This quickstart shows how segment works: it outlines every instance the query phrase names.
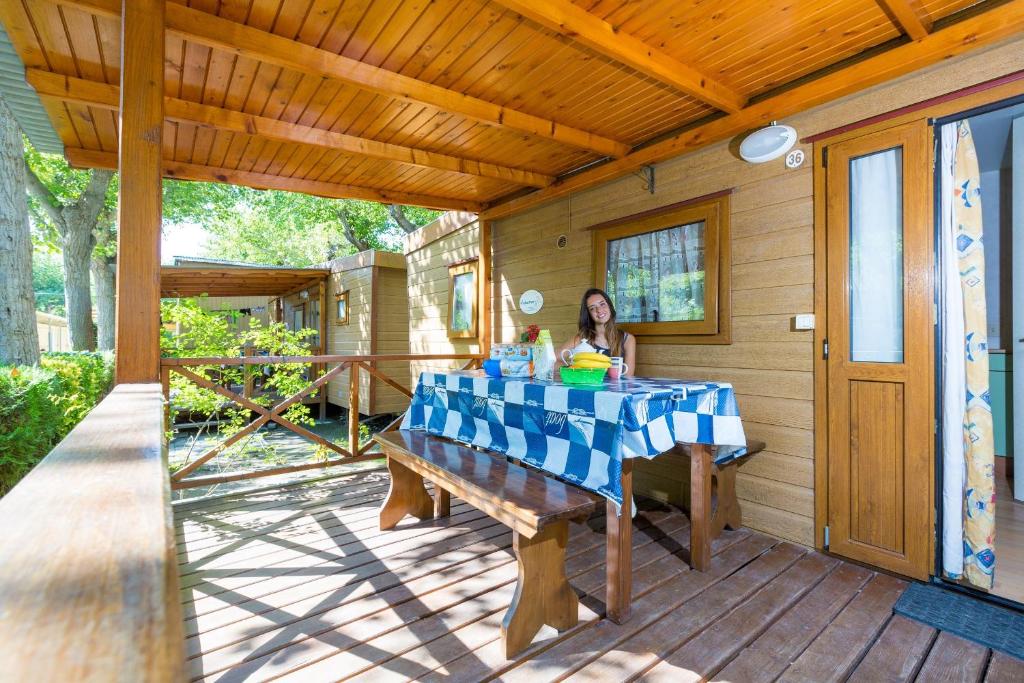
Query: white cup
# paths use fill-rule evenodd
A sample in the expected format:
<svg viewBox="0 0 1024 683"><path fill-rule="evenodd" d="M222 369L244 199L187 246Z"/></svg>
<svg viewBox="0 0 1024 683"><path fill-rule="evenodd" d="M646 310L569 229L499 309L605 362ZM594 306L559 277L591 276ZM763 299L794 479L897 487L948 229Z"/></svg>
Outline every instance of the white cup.
<svg viewBox="0 0 1024 683"><path fill-rule="evenodd" d="M575 354L579 353L596 352L597 349L584 340L580 342L577 346L571 349L566 349L561 352L561 359L565 365L572 365Z"/></svg>
<svg viewBox="0 0 1024 683"><path fill-rule="evenodd" d="M619 379L621 375L628 372L628 364L625 363L623 357L611 357L611 366L608 372L608 377L613 380Z"/></svg>

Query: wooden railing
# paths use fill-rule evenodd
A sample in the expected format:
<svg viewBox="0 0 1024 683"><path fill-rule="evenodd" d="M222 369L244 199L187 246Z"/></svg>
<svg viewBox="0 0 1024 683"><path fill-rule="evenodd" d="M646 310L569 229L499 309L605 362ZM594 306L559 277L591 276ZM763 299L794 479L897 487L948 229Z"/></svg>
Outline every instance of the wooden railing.
<svg viewBox="0 0 1024 683"><path fill-rule="evenodd" d="M184 681L184 638L163 429L163 401L159 384L118 385L61 443L0 501L0 658L3 681Z"/></svg>
<svg viewBox="0 0 1024 683"><path fill-rule="evenodd" d="M359 417L361 372L365 372L411 399L411 391L375 366L377 362L396 361L420 362L425 361L467 361L463 368L477 367L482 360L479 354L402 354L396 355L351 355L209 357L161 359L161 378L165 401L168 407L168 424L172 416L170 398L171 374L175 373L200 386L256 414L257 418L171 475L171 486L175 490L346 464L382 457L368 452L374 445L372 440L360 446L360 426ZM271 421L340 456L320 461L249 471L187 478L191 474L225 450ZM283 398L268 408L249 399L247 381L241 395L194 372L194 368L205 366L261 366L278 364L312 364L321 373L311 384L292 396ZM283 416L287 409L318 390L325 392L327 383L346 370L350 370L348 400L348 449L328 440ZM382 431L396 428L401 418L397 418Z"/></svg>

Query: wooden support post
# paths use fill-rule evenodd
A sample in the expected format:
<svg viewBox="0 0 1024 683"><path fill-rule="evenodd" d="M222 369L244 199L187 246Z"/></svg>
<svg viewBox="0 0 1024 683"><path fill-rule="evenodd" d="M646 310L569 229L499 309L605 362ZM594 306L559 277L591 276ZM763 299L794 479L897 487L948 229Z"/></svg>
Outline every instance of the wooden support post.
<svg viewBox="0 0 1024 683"><path fill-rule="evenodd" d="M690 451L691 546L691 566L698 571L707 571L711 558L711 496L712 492L711 461L711 449L705 444L691 444Z"/></svg>
<svg viewBox="0 0 1024 683"><path fill-rule="evenodd" d="M622 460L622 472L621 476L623 499L621 510L617 510L614 502L608 501L606 505L606 541L607 545L606 558L606 606L608 618L616 623L622 624L629 620L631 613L632 562L631 554L632 546L632 459L627 458Z"/></svg>
<svg viewBox="0 0 1024 683"><path fill-rule="evenodd" d="M359 420L359 394L360 368L358 363L352 363L349 370L350 374L349 399L349 449L353 455L358 453L360 425Z"/></svg>
<svg viewBox="0 0 1024 683"><path fill-rule="evenodd" d="M119 168L119 193L116 335L116 383L143 383L160 381L159 319L160 291L160 244L162 213L162 135L164 120L164 32L165 0L126 0L122 3Z"/></svg>
<svg viewBox="0 0 1024 683"><path fill-rule="evenodd" d="M568 536L568 523L564 519L548 526L530 539L518 532L513 532L513 546L518 562L518 581L512 602L503 620L501 629L505 658L511 659L528 647L539 629L546 624L563 631L575 626L578 620L578 600L565 575L565 552Z"/></svg>
<svg viewBox="0 0 1024 683"><path fill-rule="evenodd" d="M492 223L488 221L480 221L479 232L478 313L478 330L479 352L485 356L489 353L493 327L491 317L491 237Z"/></svg>
<svg viewBox="0 0 1024 683"><path fill-rule="evenodd" d="M173 426L174 414L170 399L170 367L161 367L160 371L161 385L164 402L164 427L165 431L170 431Z"/></svg>
<svg viewBox="0 0 1024 683"><path fill-rule="evenodd" d="M253 386L254 384L252 366L250 365L243 365L243 397L247 398L251 398L253 394ZM243 354L247 357L253 356L255 349L252 347L246 347Z"/></svg>
<svg viewBox="0 0 1024 683"><path fill-rule="evenodd" d="M442 518L450 516L450 492L435 484L434 497L434 518Z"/></svg>
<svg viewBox="0 0 1024 683"><path fill-rule="evenodd" d="M330 352L327 337L327 333L328 327L326 323L328 313L327 310L327 295L325 281L321 279L318 289L319 313L318 320L320 331L320 352L323 356ZM328 387L324 386L320 391L319 418L322 421L326 419ZM318 376L322 376L328 367L323 363L319 365Z"/></svg>

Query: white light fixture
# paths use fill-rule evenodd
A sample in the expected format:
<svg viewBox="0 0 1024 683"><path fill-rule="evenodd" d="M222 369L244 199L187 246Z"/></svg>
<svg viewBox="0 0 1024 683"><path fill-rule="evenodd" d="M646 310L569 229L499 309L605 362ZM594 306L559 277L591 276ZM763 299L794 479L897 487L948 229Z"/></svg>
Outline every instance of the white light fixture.
<svg viewBox="0 0 1024 683"><path fill-rule="evenodd" d="M762 163L776 158L786 153L797 142L797 133L793 127L772 122L770 126L754 131L742 141L739 151L741 158L750 163Z"/></svg>

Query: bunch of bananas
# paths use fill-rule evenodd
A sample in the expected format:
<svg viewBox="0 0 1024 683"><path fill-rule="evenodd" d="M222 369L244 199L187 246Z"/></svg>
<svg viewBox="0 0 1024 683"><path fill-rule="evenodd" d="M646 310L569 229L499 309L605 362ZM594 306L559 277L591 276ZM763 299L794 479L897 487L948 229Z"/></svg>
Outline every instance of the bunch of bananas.
<svg viewBox="0 0 1024 683"><path fill-rule="evenodd" d="M573 355L571 367L575 369L588 368L599 368L608 369L611 365L611 358L596 352L578 352Z"/></svg>

